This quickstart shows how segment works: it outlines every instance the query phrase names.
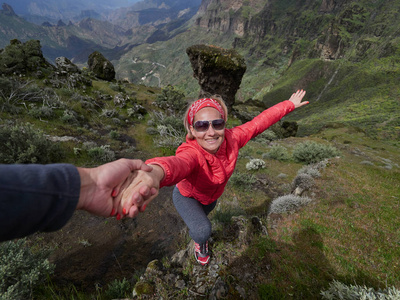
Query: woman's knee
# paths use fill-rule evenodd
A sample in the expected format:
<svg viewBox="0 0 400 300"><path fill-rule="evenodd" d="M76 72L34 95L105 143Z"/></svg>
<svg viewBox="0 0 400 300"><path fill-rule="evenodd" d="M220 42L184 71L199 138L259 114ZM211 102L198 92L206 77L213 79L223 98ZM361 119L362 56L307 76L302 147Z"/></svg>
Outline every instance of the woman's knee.
<svg viewBox="0 0 400 300"><path fill-rule="evenodd" d="M190 230L190 234L193 240L198 243L204 243L208 240L211 235L212 230L212 226L210 221L206 222L203 223L205 224L202 224L193 228Z"/></svg>

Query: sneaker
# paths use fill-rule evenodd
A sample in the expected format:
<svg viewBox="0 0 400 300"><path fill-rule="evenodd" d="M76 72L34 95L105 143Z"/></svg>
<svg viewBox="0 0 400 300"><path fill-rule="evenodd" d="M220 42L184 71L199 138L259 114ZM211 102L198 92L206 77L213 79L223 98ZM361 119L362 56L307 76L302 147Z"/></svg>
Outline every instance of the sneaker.
<svg viewBox="0 0 400 300"><path fill-rule="evenodd" d="M210 255L208 251L208 240L206 243L202 244L201 245L195 242L195 248L194 255L195 253L195 258L200 264L204 266L204 265L208 264L208 263L210 259Z"/></svg>

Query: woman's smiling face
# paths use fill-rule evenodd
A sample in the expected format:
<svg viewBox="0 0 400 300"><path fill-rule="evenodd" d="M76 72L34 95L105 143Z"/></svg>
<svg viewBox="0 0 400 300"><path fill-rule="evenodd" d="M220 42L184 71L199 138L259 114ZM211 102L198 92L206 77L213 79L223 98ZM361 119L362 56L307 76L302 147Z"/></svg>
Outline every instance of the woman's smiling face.
<svg viewBox="0 0 400 300"><path fill-rule="evenodd" d="M194 129L193 125L190 128L191 132L197 141L200 146L208 152L212 154L216 153L223 142L224 138L225 129L219 130L215 130L211 124L206 132L199 132ZM210 121L218 119L221 119L221 115L217 109L210 107L206 107L199 110L196 114L194 118L193 123L194 124L198 121Z"/></svg>

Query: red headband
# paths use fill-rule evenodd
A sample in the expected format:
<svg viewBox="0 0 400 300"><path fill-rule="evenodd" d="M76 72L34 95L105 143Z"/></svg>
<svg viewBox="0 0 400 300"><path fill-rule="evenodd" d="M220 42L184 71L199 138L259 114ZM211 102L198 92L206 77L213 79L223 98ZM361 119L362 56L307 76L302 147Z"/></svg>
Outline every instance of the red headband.
<svg viewBox="0 0 400 300"><path fill-rule="evenodd" d="M201 109L207 107L211 107L217 109L223 119L225 119L224 114L225 116L224 111L222 107L216 100L209 98L204 98L196 101L192 104L188 112L187 118L189 125L193 124L194 117L197 112Z"/></svg>

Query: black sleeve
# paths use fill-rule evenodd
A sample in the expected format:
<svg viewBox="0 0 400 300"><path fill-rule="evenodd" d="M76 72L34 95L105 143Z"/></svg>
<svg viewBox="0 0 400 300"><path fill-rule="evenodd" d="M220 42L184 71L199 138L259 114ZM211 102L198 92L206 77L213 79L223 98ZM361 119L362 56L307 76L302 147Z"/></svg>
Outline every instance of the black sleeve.
<svg viewBox="0 0 400 300"><path fill-rule="evenodd" d="M54 231L63 227L71 217L78 203L80 191L80 177L76 167L68 164L51 164L47 165L0 165L0 241L4 241L29 235L37 231Z"/></svg>

